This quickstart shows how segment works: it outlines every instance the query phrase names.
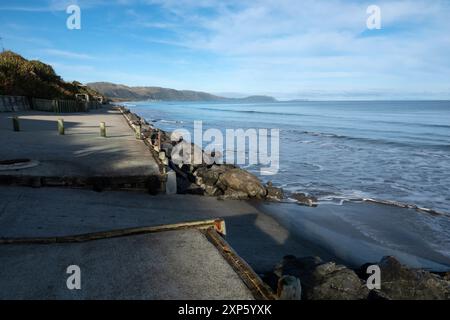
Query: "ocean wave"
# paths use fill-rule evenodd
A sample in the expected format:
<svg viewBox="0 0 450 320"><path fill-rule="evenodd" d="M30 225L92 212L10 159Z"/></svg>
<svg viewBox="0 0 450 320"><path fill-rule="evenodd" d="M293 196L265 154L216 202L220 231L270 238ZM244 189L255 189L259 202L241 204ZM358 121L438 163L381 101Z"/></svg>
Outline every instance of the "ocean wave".
<svg viewBox="0 0 450 320"><path fill-rule="evenodd" d="M296 132L305 135L317 137L329 138L345 140L352 141L358 141L365 142L373 144L379 144L396 146L405 147L421 147L434 149L439 150L450 150L450 144L434 144L420 143L416 142L412 143L388 140L384 139L379 139L359 137L343 135L323 132L307 131L289 130L289 132Z"/></svg>
<svg viewBox="0 0 450 320"><path fill-rule="evenodd" d="M392 200L386 200L370 198L362 197L361 198L357 197L334 196L319 198L319 203L331 203L335 204L342 205L346 202L365 202L378 204L407 209L411 209L420 212L429 214L433 216L445 216L450 218L450 213L440 211L429 208L422 207L415 204L406 203Z"/></svg>
<svg viewBox="0 0 450 320"><path fill-rule="evenodd" d="M363 198L362 201L386 205L403 208L409 209L413 209L417 211L427 213L433 215L445 216L450 217L449 213L442 212L432 209L418 206L418 205L400 202L396 201L388 200L384 200L369 198Z"/></svg>
<svg viewBox="0 0 450 320"><path fill-rule="evenodd" d="M373 120L370 122L376 123L389 124L400 125L417 127L430 128L439 128L450 129L450 125L442 124L433 124L423 123L411 122L393 121Z"/></svg>
<svg viewBox="0 0 450 320"><path fill-rule="evenodd" d="M384 200L370 197L367 193L356 190L340 193L342 192L310 190L308 187L299 187L295 188L294 186L290 187L289 184L284 184L280 186L290 193L295 193L300 192L317 197L318 201L318 204L328 204L341 206L348 202L360 203L362 202L378 204L401 208L414 210L422 213L426 213L432 216L441 216L450 217L450 213L428 208L415 204L392 200ZM293 200L293 199L288 196L288 199Z"/></svg>
<svg viewBox="0 0 450 320"><path fill-rule="evenodd" d="M277 112L271 111L249 110L238 110L218 108L200 108L203 110L224 112L235 113L257 114L278 115L292 116L307 117L313 117L326 118L339 119L358 122L363 121L367 121L367 119L362 119L343 116L334 115L318 114L310 114L291 112ZM450 129L450 125L444 124L436 124L424 123L410 122L396 121L374 120L368 120L368 122L376 124L377 123L384 124L397 125L417 127L430 128L437 128Z"/></svg>
<svg viewBox="0 0 450 320"><path fill-rule="evenodd" d="M151 120L153 123L158 122L162 123L177 124L182 124L185 122L183 121L178 120L174 120L158 119L155 119Z"/></svg>
<svg viewBox="0 0 450 320"><path fill-rule="evenodd" d="M236 113L256 114L278 115L295 116L299 116L303 117L307 116L311 116L313 115L295 113L275 112L271 111L267 112L266 111L246 110L232 110L228 109L208 108L201 108L202 110L215 111L225 112Z"/></svg>

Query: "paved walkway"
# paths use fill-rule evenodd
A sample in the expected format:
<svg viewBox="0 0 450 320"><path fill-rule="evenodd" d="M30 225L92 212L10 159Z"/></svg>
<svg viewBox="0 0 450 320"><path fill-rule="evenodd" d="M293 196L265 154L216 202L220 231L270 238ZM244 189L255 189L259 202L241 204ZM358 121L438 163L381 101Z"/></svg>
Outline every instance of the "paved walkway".
<svg viewBox="0 0 450 320"><path fill-rule="evenodd" d="M17 159L22 158L34 160L38 160L40 164L36 167L15 171L14 175L47 176L59 177L64 176L107 176L112 177L143 176L160 176L159 167L143 142L136 140L132 131L121 114L117 111L104 108L87 113L65 114L58 115L50 113L36 112L0 113L0 160ZM12 116L19 116L21 132L12 131ZM57 131L57 122L58 118L63 118L65 125L65 135L59 135ZM99 122L106 122L107 128L107 138L100 137ZM0 174L9 174L8 171L0 171Z"/></svg>
<svg viewBox="0 0 450 320"><path fill-rule="evenodd" d="M222 257L218 251L198 229L168 231L150 234L100 240L76 244L26 245L0 245L0 299L181 299L253 299L253 295L230 266ZM72 265L77 265L81 271L81 290L68 290L66 283L68 277L67 268Z"/></svg>

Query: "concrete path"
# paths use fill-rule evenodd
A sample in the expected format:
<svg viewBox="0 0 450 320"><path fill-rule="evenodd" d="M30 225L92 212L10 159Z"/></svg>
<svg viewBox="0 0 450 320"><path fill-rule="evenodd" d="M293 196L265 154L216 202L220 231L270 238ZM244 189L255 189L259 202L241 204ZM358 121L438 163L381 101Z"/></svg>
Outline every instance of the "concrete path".
<svg viewBox="0 0 450 320"><path fill-rule="evenodd" d="M319 255L324 258L333 258L315 245L295 236L273 218L259 211L251 202L239 201L220 201L215 198L200 196L178 195L161 195L155 196L134 192L108 191L99 193L93 191L52 188L0 187L0 237L36 237L61 236L142 226L151 226L217 218L224 218L227 228L227 235L226 239L242 258L247 261L258 274L269 271L287 254L293 254L298 256Z"/></svg>
<svg viewBox="0 0 450 320"><path fill-rule="evenodd" d="M159 175L159 167L142 141L136 140L132 131L121 114L117 111L104 108L87 113L65 114L58 115L50 113L38 112L0 113L0 160L24 158L33 160L37 160L41 163L36 167L15 171L15 175L48 176L60 177L65 176L110 176L144 176ZM21 132L12 131L12 116L19 116ZM59 135L57 131L57 122L58 118L63 118L65 125L65 135ZM100 137L99 122L106 122L107 128L107 138ZM8 171L0 171L0 174L8 174Z"/></svg>
<svg viewBox="0 0 450 320"><path fill-rule="evenodd" d="M158 233L93 241L77 244L27 245L0 245L0 299L213 299L253 299L252 294L231 267L222 257L218 251L199 230L191 229L190 230L168 231ZM81 271L81 290L68 290L66 283L69 276L66 272L69 265L78 265Z"/></svg>

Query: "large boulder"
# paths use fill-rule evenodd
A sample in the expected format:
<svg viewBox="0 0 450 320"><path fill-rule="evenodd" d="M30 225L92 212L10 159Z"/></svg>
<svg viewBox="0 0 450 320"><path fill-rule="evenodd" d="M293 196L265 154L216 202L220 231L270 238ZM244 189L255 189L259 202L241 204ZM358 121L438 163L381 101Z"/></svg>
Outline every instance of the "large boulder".
<svg viewBox="0 0 450 320"><path fill-rule="evenodd" d="M204 190L204 194L208 196L219 196L223 194L223 191L217 187L215 186L207 185L203 185L201 186Z"/></svg>
<svg viewBox="0 0 450 320"><path fill-rule="evenodd" d="M361 281L353 270L341 265L336 265L333 261L320 265L315 268L312 274L313 284L306 292L307 299L314 300L355 300L368 299L369 291L365 283Z"/></svg>
<svg viewBox="0 0 450 320"><path fill-rule="evenodd" d="M219 200L245 200L249 198L248 194L245 192L228 188L223 193L223 195L218 196Z"/></svg>
<svg viewBox="0 0 450 320"><path fill-rule="evenodd" d="M264 198L266 195L266 190L265 188L257 177L244 170L237 168L233 168L221 174L218 180L220 186L225 187L229 189L246 193L249 197L256 198Z"/></svg>
<svg viewBox="0 0 450 320"><path fill-rule="evenodd" d="M280 264L276 268L274 272L277 276L281 278L288 275L293 276L300 279L303 291L303 298L309 300L356 300L367 299L369 292L364 282L359 279L356 273L352 270L341 265L337 265L333 262L324 263L319 257L313 257L297 258L293 256L286 256Z"/></svg>
<svg viewBox="0 0 450 320"><path fill-rule="evenodd" d="M193 173L196 178L197 178L197 184L201 185L202 184L213 186L216 184L221 174L225 173L225 172L231 168L232 167L230 167L226 165L214 165L209 168L206 166L200 167Z"/></svg>
<svg viewBox="0 0 450 320"><path fill-rule="evenodd" d="M392 256L387 256L382 258L378 265L381 272L381 288L378 296L388 299L401 300L399 299L418 300L446 300L450 299L450 282L439 276L424 270L411 269L404 266Z"/></svg>

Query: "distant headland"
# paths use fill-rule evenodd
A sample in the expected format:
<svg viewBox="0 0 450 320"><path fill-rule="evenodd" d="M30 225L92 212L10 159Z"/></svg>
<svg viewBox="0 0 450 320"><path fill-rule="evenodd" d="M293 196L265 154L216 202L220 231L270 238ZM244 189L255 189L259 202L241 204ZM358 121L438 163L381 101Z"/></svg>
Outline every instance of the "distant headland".
<svg viewBox="0 0 450 320"><path fill-rule="evenodd" d="M146 100L169 101L208 101L245 102L253 103L256 102L278 102L274 97L261 95L256 95L243 98L227 98L203 92L188 90L180 90L158 87L130 87L125 85L106 82L87 83L89 87L99 92L114 101L141 101Z"/></svg>

